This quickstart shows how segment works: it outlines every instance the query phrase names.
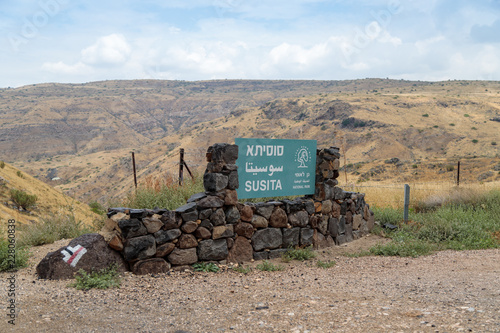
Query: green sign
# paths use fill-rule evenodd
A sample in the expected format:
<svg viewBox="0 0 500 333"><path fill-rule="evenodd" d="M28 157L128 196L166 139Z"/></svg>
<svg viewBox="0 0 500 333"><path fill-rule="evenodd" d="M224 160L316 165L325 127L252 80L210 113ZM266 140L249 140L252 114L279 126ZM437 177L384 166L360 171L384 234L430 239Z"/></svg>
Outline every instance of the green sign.
<svg viewBox="0 0 500 333"><path fill-rule="evenodd" d="M257 139L236 138L235 143L239 148L237 163L238 168L239 186L237 192L239 199L314 194L315 188L316 153L317 140Z"/></svg>

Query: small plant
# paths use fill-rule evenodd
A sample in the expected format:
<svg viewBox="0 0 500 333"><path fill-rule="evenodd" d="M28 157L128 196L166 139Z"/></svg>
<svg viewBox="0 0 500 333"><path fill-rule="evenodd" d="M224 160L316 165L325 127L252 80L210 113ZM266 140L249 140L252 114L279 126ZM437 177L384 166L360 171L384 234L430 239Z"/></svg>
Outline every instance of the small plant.
<svg viewBox="0 0 500 333"><path fill-rule="evenodd" d="M492 141L491 144L491 145L496 146L497 144L497 142L496 141Z"/></svg>
<svg viewBox="0 0 500 333"><path fill-rule="evenodd" d="M312 246L310 246L306 248L298 248L294 249L290 248L283 254L282 259L284 262L288 262L292 260L296 260L301 261L308 260L316 257L316 253L312 250Z"/></svg>
<svg viewBox="0 0 500 333"><path fill-rule="evenodd" d="M470 115L468 114L464 114L464 117L470 117Z"/></svg>
<svg viewBox="0 0 500 333"><path fill-rule="evenodd" d="M281 265L275 265L266 260L264 260L264 261L256 266L256 268L262 271L280 271L284 269L285 268Z"/></svg>
<svg viewBox="0 0 500 333"><path fill-rule="evenodd" d="M328 261L324 262L320 260L317 261L317 266L325 269L330 268L336 265L336 261Z"/></svg>
<svg viewBox="0 0 500 333"><path fill-rule="evenodd" d="M88 290L93 288L102 289L115 288L119 288L121 284L121 280L118 272L116 264L112 264L107 268L100 270L97 272L92 271L90 274L85 271L80 269L75 277L76 281L68 286L73 287L79 290Z"/></svg>
<svg viewBox="0 0 500 333"><path fill-rule="evenodd" d="M21 207L26 210L27 210L33 207L36 203L38 199L36 195L31 195L21 190L13 189L10 190L10 195L11 199L17 206Z"/></svg>
<svg viewBox="0 0 500 333"><path fill-rule="evenodd" d="M62 239L75 238L81 235L92 232L92 231L89 227L85 226L79 221L77 221L73 215L69 214L67 215L52 215L43 217L39 223L27 226L21 229L22 232L20 236L19 243L24 246L35 246L54 243L56 241Z"/></svg>
<svg viewBox="0 0 500 333"><path fill-rule="evenodd" d="M12 244L9 249L9 243L8 239L0 238L0 272L7 271L16 270L19 268L26 267L30 254L26 247L16 247L15 251L15 260L12 267L12 253L8 251L12 249Z"/></svg>
<svg viewBox="0 0 500 333"><path fill-rule="evenodd" d="M241 265L231 268L234 270L234 271L243 274L247 274L251 272L252 270L252 268L250 267L245 267Z"/></svg>
<svg viewBox="0 0 500 333"><path fill-rule="evenodd" d="M434 125L433 128L438 128L439 126L438 125Z"/></svg>
<svg viewBox="0 0 500 333"><path fill-rule="evenodd" d="M477 130L477 128L475 127L470 128L473 130Z"/></svg>
<svg viewBox="0 0 500 333"><path fill-rule="evenodd" d="M455 126L455 124L453 123L448 124L451 126Z"/></svg>
<svg viewBox="0 0 500 333"><path fill-rule="evenodd" d="M477 139L473 139L472 142L473 143L478 143L478 140Z"/></svg>
<svg viewBox="0 0 500 333"><path fill-rule="evenodd" d="M24 179L24 176L21 171L18 170L16 174L17 174L17 176Z"/></svg>
<svg viewBox="0 0 500 333"><path fill-rule="evenodd" d="M4 169L5 165L5 162L4 161L0 161L0 168L3 169Z"/></svg>
<svg viewBox="0 0 500 333"><path fill-rule="evenodd" d="M423 114L422 117L429 117L429 114L425 113L427 114Z"/></svg>
<svg viewBox="0 0 500 333"><path fill-rule="evenodd" d="M412 167L414 169L418 168L418 165L417 164L413 164Z"/></svg>
<svg viewBox="0 0 500 333"><path fill-rule="evenodd" d="M219 271L220 269L216 264L212 263L202 262L198 262L200 263L196 263L192 266L194 270L194 271L201 272L213 272L215 273Z"/></svg>
<svg viewBox="0 0 500 333"><path fill-rule="evenodd" d="M89 202L89 206L93 212L100 215L104 215L106 214L106 210L105 209L102 205L95 201L90 203Z"/></svg>
<svg viewBox="0 0 500 333"><path fill-rule="evenodd" d="M454 165L446 165L446 167L445 167L448 172L454 171Z"/></svg>

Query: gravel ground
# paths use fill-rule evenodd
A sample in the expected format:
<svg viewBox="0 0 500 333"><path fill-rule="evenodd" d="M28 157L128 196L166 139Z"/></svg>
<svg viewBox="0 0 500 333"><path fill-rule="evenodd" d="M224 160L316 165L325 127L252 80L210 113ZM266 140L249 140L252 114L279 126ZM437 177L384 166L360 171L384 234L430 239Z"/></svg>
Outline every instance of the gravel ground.
<svg viewBox="0 0 500 333"><path fill-rule="evenodd" d="M272 262L285 266L284 271L262 272L256 269L246 275L229 270L218 273L178 272L174 271L156 276L135 276L126 272L120 289L80 291L67 287L68 281L37 280L34 268L45 254L67 244L69 239L34 249L30 267L20 270L16 276L16 303L18 315L15 327L8 324L6 315L1 316L0 331L39 332L461 332L500 332L500 250L464 251L447 251L420 258L376 257L351 258L343 255L365 249L383 240L372 235L342 246L318 251L318 258L304 262L281 263L279 259ZM1 273L4 295L0 298L5 312L8 299L6 289L8 273ZM316 267L316 260L336 260L336 266L326 269Z"/></svg>

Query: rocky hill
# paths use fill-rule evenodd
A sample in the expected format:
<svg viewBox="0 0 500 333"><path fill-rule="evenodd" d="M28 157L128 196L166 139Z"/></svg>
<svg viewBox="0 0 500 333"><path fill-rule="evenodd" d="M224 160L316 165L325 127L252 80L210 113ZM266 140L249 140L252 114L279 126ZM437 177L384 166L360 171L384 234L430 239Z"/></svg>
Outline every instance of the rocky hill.
<svg viewBox="0 0 500 333"><path fill-rule="evenodd" d="M167 173L176 174L179 148L186 148L186 159L192 169L202 170L205 165L204 156L207 146L217 142L234 142L235 137L256 137L317 139L319 146L341 146L352 180L381 179L436 179L452 176L446 171L460 159L468 159L471 181L491 181L499 178L494 166L499 162L500 124L500 82L476 81L420 82L379 79L346 81L235 81L227 80L196 82L174 81L107 81L77 85L47 84L0 90L0 149L8 161L84 202L95 200L103 202L128 193L132 185L131 151L135 151L140 183L150 177ZM397 158L398 163L385 163Z"/></svg>

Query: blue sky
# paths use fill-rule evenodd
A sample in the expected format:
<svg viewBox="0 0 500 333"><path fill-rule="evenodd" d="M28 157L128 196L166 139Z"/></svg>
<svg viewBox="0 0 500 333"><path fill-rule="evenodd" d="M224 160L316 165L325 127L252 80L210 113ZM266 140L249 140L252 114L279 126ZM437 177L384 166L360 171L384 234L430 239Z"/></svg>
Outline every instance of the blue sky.
<svg viewBox="0 0 500 333"><path fill-rule="evenodd" d="M122 0L0 0L0 87L16 87L29 84L49 82L79 83L99 80L122 79L165 79L188 80L226 79L317 79L334 80L373 77L426 80L468 79L477 80L500 80L500 0L371 0L146 0L142 1Z"/></svg>

